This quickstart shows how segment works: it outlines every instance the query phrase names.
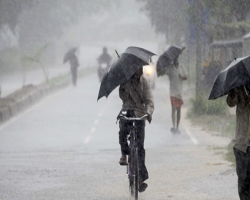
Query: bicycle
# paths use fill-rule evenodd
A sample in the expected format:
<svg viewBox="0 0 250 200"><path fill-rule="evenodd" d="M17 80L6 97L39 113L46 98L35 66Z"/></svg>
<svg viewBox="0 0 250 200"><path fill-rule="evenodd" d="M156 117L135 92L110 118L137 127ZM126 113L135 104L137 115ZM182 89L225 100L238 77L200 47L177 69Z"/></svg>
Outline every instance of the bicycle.
<svg viewBox="0 0 250 200"><path fill-rule="evenodd" d="M128 160L127 171L129 182L129 186L130 198L136 200L138 200L139 182L139 167L138 156L137 137L137 132L136 125L135 121L139 120L143 120L149 116L147 115L145 115L139 118L133 117L127 117L123 115L126 115L126 111L122 111L120 115L118 116L118 120L121 119L132 121L132 125L133 124L129 134L128 135L127 139L129 142L129 155Z"/></svg>

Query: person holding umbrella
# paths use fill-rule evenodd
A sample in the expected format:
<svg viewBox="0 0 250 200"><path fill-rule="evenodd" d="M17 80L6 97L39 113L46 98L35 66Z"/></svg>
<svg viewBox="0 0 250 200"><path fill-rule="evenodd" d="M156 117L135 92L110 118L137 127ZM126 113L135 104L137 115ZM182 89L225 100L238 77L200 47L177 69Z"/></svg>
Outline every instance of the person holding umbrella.
<svg viewBox="0 0 250 200"><path fill-rule="evenodd" d="M142 76L143 72L143 66L148 64L151 57L155 54L145 49L138 47L128 47L125 52L120 55L116 52L118 57L113 63L109 71L102 80L98 96L98 100L104 96L108 97L109 94L119 85L119 95L122 102L122 107L118 117L122 111L127 111L127 117L135 117L139 118L147 114L148 116L147 120L150 124L152 120L152 116L154 109L154 103L151 88L145 77ZM144 181L148 179L148 173L147 169L145 165L145 151L144 147L145 131L145 120L141 121L136 121L138 130L137 134L138 146L139 174L139 192L146 191L147 185ZM127 135L129 134L130 126L130 122L120 119L119 124L119 141L121 149L121 157L119 161L120 165L127 165L127 156L129 153L129 149L127 141Z"/></svg>
<svg viewBox="0 0 250 200"><path fill-rule="evenodd" d="M249 124L250 112L250 94L249 96L250 90L250 82L249 84L235 88L235 89L230 90L226 100L228 106L232 107L237 106L236 113L236 136L232 142L234 146L234 153L236 161L236 170L238 177L238 192L241 200L250 199L250 131L249 133L250 128Z"/></svg>
<svg viewBox="0 0 250 200"><path fill-rule="evenodd" d="M148 122L151 123L153 111L154 111L154 103L151 88L145 77L142 76L143 72L142 66L130 79L129 81L119 86L119 95L122 101L122 107L121 111L128 111L128 117L140 117L146 114L148 115ZM145 131L145 121L136 121L138 130L138 152L140 171L139 169L140 177L140 182L139 191L142 192L146 189L147 185L144 181L148 178L148 173L147 169L145 165L145 151L144 147ZM120 119L119 124L120 129L119 134L119 141L121 148L121 157L119 161L120 165L127 165L127 156L129 153L129 149L127 140L127 136L129 133L129 125L130 127L132 122Z"/></svg>
<svg viewBox="0 0 250 200"><path fill-rule="evenodd" d="M249 122L250 116L250 56L239 58L235 58L231 64L226 68L219 73L214 83L213 87L209 96L209 100L213 100L223 96L227 95L226 101L229 107L233 107L236 106L236 126L235 137L232 141L233 148L236 162L236 170L238 178L238 193L241 200L246 200L250 199L250 126Z"/></svg>
<svg viewBox="0 0 250 200"><path fill-rule="evenodd" d="M71 48L65 55L64 58L64 62L65 64L68 60L69 61L71 69L72 81L73 85L76 86L77 80L77 70L79 66L79 62L77 57L76 57L75 53L77 49L77 47L75 47Z"/></svg>
<svg viewBox="0 0 250 200"><path fill-rule="evenodd" d="M181 116L181 106L183 105L182 92L182 85L184 80L187 80L187 73L184 67L184 66L179 64L178 59L179 56L185 48L181 48L174 46L170 46L167 51L162 54L159 58L157 62L157 72L158 76L163 75L168 75L170 83L169 92L170 90L170 100L172 109L171 114L173 127L169 130L173 133L181 133L179 129L179 127Z"/></svg>

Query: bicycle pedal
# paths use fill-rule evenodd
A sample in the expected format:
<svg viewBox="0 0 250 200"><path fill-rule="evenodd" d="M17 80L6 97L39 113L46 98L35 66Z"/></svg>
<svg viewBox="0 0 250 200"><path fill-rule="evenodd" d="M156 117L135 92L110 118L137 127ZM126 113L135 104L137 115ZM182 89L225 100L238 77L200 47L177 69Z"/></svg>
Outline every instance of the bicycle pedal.
<svg viewBox="0 0 250 200"><path fill-rule="evenodd" d="M122 166L127 166L128 164L129 163L124 163L120 162L118 163Z"/></svg>

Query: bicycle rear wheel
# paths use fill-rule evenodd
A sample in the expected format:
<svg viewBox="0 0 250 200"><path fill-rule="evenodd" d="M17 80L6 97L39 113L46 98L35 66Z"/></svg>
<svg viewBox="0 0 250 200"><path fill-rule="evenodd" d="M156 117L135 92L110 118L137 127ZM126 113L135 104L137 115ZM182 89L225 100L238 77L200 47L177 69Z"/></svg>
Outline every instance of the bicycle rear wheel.
<svg viewBox="0 0 250 200"><path fill-rule="evenodd" d="M129 170L130 172L129 181L130 199L137 200L138 200L138 196L139 178L139 172L138 155L138 149L136 148L132 148L134 149L131 149L129 161Z"/></svg>

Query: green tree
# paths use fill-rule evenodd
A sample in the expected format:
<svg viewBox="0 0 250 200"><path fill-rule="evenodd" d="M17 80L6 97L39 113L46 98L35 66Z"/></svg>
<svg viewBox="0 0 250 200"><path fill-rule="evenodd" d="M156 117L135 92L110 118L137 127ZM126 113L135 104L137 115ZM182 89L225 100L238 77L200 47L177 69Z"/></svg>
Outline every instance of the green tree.
<svg viewBox="0 0 250 200"><path fill-rule="evenodd" d="M16 26L18 25L19 21L19 17L22 11L31 7L35 4L36 0L0 0L0 29L1 31L1 26L6 24L9 25L10 29L15 33Z"/></svg>
<svg viewBox="0 0 250 200"><path fill-rule="evenodd" d="M40 43L49 43L54 41L61 37L66 29L67 29L72 25L80 22L82 18L110 9L113 5L117 3L115 0L97 0L93 1L83 0L41 0L34 6L28 12L22 13L20 20L20 44L24 49L31 44Z"/></svg>
<svg viewBox="0 0 250 200"><path fill-rule="evenodd" d="M187 7L188 5L186 0L137 0L137 1L141 2L145 2L144 3L142 10L147 14L151 21L152 26L155 28L156 32L160 33L165 35L167 44L168 43L176 43L180 45L181 41L181 37L182 39L187 33L187 21L188 17L187 12Z"/></svg>
<svg viewBox="0 0 250 200"><path fill-rule="evenodd" d="M210 33L213 39L229 39L234 38L241 37L249 31L250 27L250 22L248 19L247 21L247 16L250 12L250 1L248 0L203 0L202 2L209 12L210 19L210 23L207 29Z"/></svg>

